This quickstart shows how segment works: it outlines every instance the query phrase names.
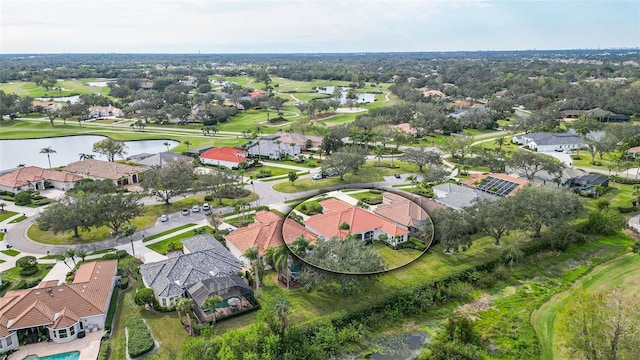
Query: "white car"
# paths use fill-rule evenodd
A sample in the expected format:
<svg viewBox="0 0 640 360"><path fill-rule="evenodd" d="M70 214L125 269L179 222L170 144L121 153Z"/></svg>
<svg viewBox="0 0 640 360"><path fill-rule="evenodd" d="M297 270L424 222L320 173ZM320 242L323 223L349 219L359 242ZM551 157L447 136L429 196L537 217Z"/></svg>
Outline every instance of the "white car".
<svg viewBox="0 0 640 360"><path fill-rule="evenodd" d="M161 214L160 221L163 222L167 222L169 220L168 215L164 214L162 216Z"/></svg>
<svg viewBox="0 0 640 360"><path fill-rule="evenodd" d="M313 180L318 180L322 179L322 174L320 173L316 173L318 174L314 174L312 177Z"/></svg>
<svg viewBox="0 0 640 360"><path fill-rule="evenodd" d="M192 213L195 213L200 212L200 207L198 205L194 205L191 210Z"/></svg>
<svg viewBox="0 0 640 360"><path fill-rule="evenodd" d="M202 209L202 211L206 212L211 210L211 208L209 204L208 203L204 203L206 204L203 204Z"/></svg>

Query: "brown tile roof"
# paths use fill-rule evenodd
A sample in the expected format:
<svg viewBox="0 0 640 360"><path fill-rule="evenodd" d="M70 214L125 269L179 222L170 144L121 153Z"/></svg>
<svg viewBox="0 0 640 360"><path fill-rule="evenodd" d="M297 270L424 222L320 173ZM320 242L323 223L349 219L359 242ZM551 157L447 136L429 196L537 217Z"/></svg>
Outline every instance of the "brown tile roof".
<svg viewBox="0 0 640 360"><path fill-rule="evenodd" d="M402 124L398 124L391 127L394 128L394 129L402 131L406 133L413 134L415 135L417 133L417 129L410 124L408 123L400 123Z"/></svg>
<svg viewBox="0 0 640 360"><path fill-rule="evenodd" d="M63 171L76 174L106 179L117 180L131 175L141 173L147 170L143 167L135 166L114 162L92 159L74 162L61 169Z"/></svg>
<svg viewBox="0 0 640 360"><path fill-rule="evenodd" d="M463 108L469 107L471 105L469 101L461 100L455 100L447 105L450 107Z"/></svg>
<svg viewBox="0 0 640 360"><path fill-rule="evenodd" d="M77 182L83 179L81 176L60 171L46 169L35 166L30 166L26 167L20 168L0 176L0 185L15 188L30 184L30 183L45 180L49 180L63 182Z"/></svg>
<svg viewBox="0 0 640 360"><path fill-rule="evenodd" d="M294 143L302 148L306 148L307 140L311 140L311 147L313 148L321 146L323 139L322 137L316 136L307 135L296 133L277 132L273 135L279 136L279 140L283 143L288 144Z"/></svg>
<svg viewBox="0 0 640 360"><path fill-rule="evenodd" d="M633 147L629 149L628 150L629 153L640 153L640 146L635 146L637 147Z"/></svg>
<svg viewBox="0 0 640 360"><path fill-rule="evenodd" d="M412 226L417 227L421 225L428 217L427 213L416 203L402 196L386 192L383 195L383 203L376 208L374 212L379 215L396 222L405 226Z"/></svg>
<svg viewBox="0 0 640 360"><path fill-rule="evenodd" d="M381 230L390 235L394 236L408 233L407 230L380 216L356 206L352 206L336 199L329 199L319 203L328 210L324 213L311 216L305 221L305 225L310 228L314 229L329 239L335 237L344 238L350 233L361 233L368 230L377 229ZM338 227L345 222L350 226L349 230L342 230ZM336 204L335 202L341 202L349 207L347 207ZM334 208L338 210L330 210Z"/></svg>
<svg viewBox="0 0 640 360"><path fill-rule="evenodd" d="M9 331L46 324L56 324L53 326L67 327L73 319L105 313L109 299L117 267L117 260L110 260L82 264L76 273L80 276L70 285L65 284L46 288L40 287L26 290L8 291L0 301L0 337L8 335Z"/></svg>
<svg viewBox="0 0 640 360"><path fill-rule="evenodd" d="M225 236L225 239L233 244L240 252L244 253L248 249L256 246L261 257L267 247L277 247L284 244L282 236L282 228L283 218L273 212L262 210L255 213L253 223L246 227L238 229Z"/></svg>
<svg viewBox="0 0 640 360"><path fill-rule="evenodd" d="M224 146L226 147L215 148L211 148L200 154L200 158L225 161L231 162L240 163L247 160L246 158L247 152L243 150L237 149L232 147Z"/></svg>
<svg viewBox="0 0 640 360"><path fill-rule="evenodd" d="M59 282L58 280L51 280L47 281L44 281L40 283L37 287L40 288L46 288L56 286L60 283Z"/></svg>

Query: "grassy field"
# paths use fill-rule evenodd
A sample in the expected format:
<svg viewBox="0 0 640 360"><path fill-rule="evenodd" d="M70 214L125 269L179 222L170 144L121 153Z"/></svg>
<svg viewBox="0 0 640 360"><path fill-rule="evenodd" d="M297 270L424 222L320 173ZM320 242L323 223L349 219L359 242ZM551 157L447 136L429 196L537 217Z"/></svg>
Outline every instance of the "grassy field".
<svg viewBox="0 0 640 360"><path fill-rule="evenodd" d="M0 252L1 252L9 256L15 257L16 256L20 254L20 251L12 249L9 249L5 250L1 250Z"/></svg>
<svg viewBox="0 0 640 360"><path fill-rule="evenodd" d="M370 246L373 246L375 251L382 256L385 262L387 269L395 269L400 267L406 265L415 260L422 255L422 252L412 249L404 249L394 250L380 241L376 241Z"/></svg>
<svg viewBox="0 0 640 360"><path fill-rule="evenodd" d="M573 288L580 288L590 292L605 292L614 288L621 288L625 295L640 295L640 289L637 285L640 281L640 256L630 253L614 259L597 267L575 283ZM559 336L556 330L558 327L557 314L575 291L571 289L555 295L548 301L538 308L531 318L532 324L538 335L541 347L541 359L560 359Z"/></svg>
<svg viewBox="0 0 640 360"><path fill-rule="evenodd" d="M7 289L0 291L0 296L4 296L7 290L11 290L15 289L18 284L23 281L29 283L33 283L41 281L48 273L55 264L38 264L39 271L34 274L30 276L21 276L20 274L21 268L16 267L5 270L1 273L2 282L10 281L12 285Z"/></svg>
<svg viewBox="0 0 640 360"><path fill-rule="evenodd" d="M185 232L164 240L148 245L146 246L150 249L161 254L165 254L172 250L170 245L172 242L175 246L175 250L182 249L182 245L181 240L194 236L195 234L194 229L189 231ZM208 226L205 226L198 229L204 229L208 230L212 229Z"/></svg>
<svg viewBox="0 0 640 360"><path fill-rule="evenodd" d="M66 96L74 94L82 95L91 93L96 94L108 95L109 89L108 87L96 87L88 86L85 82L98 81L106 81L106 79L78 79L76 80L61 80L57 82L56 87L62 88L62 90L47 89L32 82L18 82L0 83L0 90L1 90L7 93L13 93L20 96L43 97L55 97Z"/></svg>
<svg viewBox="0 0 640 360"><path fill-rule="evenodd" d="M6 211L6 210L0 213L0 222L1 222L18 214L17 212L10 211Z"/></svg>
<svg viewBox="0 0 640 360"><path fill-rule="evenodd" d="M27 217L23 215L22 215L18 217L13 219L10 221L8 222L11 223L17 223L22 221L26 219Z"/></svg>
<svg viewBox="0 0 640 360"><path fill-rule="evenodd" d="M178 231L187 228L197 225L192 223L189 223L184 225L162 232L156 234L145 238L142 242L147 242L155 239Z"/></svg>

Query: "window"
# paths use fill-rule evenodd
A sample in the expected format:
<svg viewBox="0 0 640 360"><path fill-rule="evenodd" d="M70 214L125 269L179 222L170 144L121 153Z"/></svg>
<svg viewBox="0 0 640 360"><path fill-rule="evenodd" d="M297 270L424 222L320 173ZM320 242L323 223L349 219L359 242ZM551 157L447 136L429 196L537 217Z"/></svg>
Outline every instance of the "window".
<svg viewBox="0 0 640 360"><path fill-rule="evenodd" d="M75 326L71 326L69 329L70 333L70 336L73 336L75 333Z"/></svg>
<svg viewBox="0 0 640 360"><path fill-rule="evenodd" d="M58 331L58 338L63 339L61 338L66 338L68 336L67 331L67 329L61 329L59 330Z"/></svg>
<svg viewBox="0 0 640 360"><path fill-rule="evenodd" d="M10 336L6 338L6 342L7 346L8 347L12 345L12 337Z"/></svg>
<svg viewBox="0 0 640 360"><path fill-rule="evenodd" d="M165 307L167 306L166 302L166 298L162 298L162 306Z"/></svg>

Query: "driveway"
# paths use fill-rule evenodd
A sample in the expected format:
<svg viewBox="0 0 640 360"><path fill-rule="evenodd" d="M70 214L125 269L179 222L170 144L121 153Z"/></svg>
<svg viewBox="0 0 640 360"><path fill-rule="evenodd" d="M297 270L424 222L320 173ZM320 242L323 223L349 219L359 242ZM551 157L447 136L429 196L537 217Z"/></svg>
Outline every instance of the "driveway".
<svg viewBox="0 0 640 360"><path fill-rule="evenodd" d="M548 155L553 157L559 160L570 167L572 164L572 160L569 154L564 153L562 152L553 151L549 152L539 152L542 154Z"/></svg>

